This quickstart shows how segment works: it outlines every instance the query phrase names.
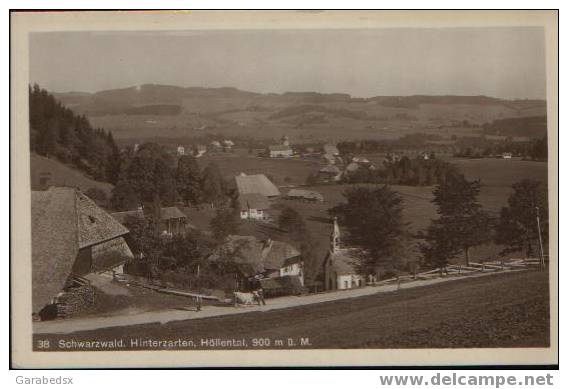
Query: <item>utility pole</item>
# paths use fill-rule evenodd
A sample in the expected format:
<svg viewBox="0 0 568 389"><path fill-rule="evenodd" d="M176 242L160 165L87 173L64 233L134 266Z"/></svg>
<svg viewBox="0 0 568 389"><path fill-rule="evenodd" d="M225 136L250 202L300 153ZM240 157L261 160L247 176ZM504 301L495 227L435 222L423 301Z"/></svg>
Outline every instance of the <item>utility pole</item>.
<svg viewBox="0 0 568 389"><path fill-rule="evenodd" d="M540 265L542 270L544 270L545 266L544 256L543 245L541 230L539 212L539 206L535 207L536 211L536 216L538 231L539 242L540 254Z"/></svg>

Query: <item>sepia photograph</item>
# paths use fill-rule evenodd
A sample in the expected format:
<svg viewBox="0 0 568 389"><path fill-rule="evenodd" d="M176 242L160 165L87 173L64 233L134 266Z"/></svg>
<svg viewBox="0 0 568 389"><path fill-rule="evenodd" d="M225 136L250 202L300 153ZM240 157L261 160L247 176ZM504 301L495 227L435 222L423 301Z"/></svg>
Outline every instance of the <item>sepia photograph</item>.
<svg viewBox="0 0 568 389"><path fill-rule="evenodd" d="M123 367L135 356L142 358L135 366L351 365L349 358L358 365L557 364L558 337L557 12L551 11L318 11L72 12L23 12L12 15L12 192L13 204L12 289L14 356L20 366Z"/></svg>

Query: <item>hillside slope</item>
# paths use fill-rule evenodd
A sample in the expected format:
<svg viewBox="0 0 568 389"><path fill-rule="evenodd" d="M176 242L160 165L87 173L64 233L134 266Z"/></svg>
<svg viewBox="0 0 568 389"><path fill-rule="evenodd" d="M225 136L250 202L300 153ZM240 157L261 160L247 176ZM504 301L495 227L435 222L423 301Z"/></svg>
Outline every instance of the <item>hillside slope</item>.
<svg viewBox="0 0 568 389"><path fill-rule="evenodd" d="M76 187L85 192L92 188L97 188L103 190L109 197L113 187L112 184L96 181L86 176L82 173L54 159L47 158L31 152L30 158L31 190L38 190L43 189L39 178L48 172L50 174L49 185L56 186L67 186Z"/></svg>

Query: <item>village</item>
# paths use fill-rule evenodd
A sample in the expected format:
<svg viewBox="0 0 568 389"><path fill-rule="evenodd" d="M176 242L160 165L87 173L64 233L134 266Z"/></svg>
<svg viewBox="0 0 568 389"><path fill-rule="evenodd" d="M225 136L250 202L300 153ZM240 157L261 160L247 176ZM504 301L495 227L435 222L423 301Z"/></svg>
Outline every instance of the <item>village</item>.
<svg viewBox="0 0 568 389"><path fill-rule="evenodd" d="M177 187L181 196L165 205L153 194L149 201L122 202L120 211L113 210L109 200L99 192L64 183L44 167L31 178L36 189L32 193L33 273L33 316L37 332L71 331L154 321L166 321L284 308L367 295L502 272L544 268L546 254L541 252L528 257L523 253L500 257L495 249L481 250L465 262L459 256L446 265L423 264L418 246L420 241L414 238L401 263L395 267L387 263L364 267L360 247L350 247L337 216L330 215L330 210L340 203L342 191L352 183L373 183L367 176L402 162L435 164L438 174L442 168L439 149L384 153L377 155L342 153L335 144L297 148L285 134L277 143L253 152L235 147L235 142L225 139L206 145L180 145L170 149L151 144L135 144L120 151L133 160L150 150L159 150L179 173L182 165L199 172L197 163L208 159L220 166L221 175L233 174L226 181L223 177L209 184L220 189L204 202L205 194L188 193ZM419 181L427 190L438 181L428 175L428 182ZM511 153L502 153L500 160L511 159ZM196 183L189 176L189 193ZM425 221L414 221L416 226L423 227ZM422 197L411 191L405 196ZM431 203L428 194L421 203ZM200 175L201 184L208 179Z"/></svg>

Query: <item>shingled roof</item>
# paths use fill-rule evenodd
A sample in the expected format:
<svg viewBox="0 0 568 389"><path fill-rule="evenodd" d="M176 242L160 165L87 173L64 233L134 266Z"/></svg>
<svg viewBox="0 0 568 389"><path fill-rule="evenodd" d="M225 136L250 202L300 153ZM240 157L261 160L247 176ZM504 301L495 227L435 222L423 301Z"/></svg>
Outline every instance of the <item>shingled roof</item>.
<svg viewBox="0 0 568 389"><path fill-rule="evenodd" d="M216 261L220 259L223 249L227 253L234 255L233 259L239 266L240 270L246 270L243 275L250 276L262 273L267 270L276 270L281 268L294 262L294 259L300 257L300 252L290 245L284 242L269 240L260 240L252 236L229 235L224 245L219 248L209 259L212 261Z"/></svg>
<svg viewBox="0 0 568 389"><path fill-rule="evenodd" d="M263 210L269 209L270 205L269 201L266 196L256 193L250 193L248 194L244 194L240 195L238 199L241 211L246 211L250 209Z"/></svg>
<svg viewBox="0 0 568 389"><path fill-rule="evenodd" d="M32 248L32 311L36 313L47 304L63 288L72 268L79 250L79 244L77 224L77 209L75 205L76 199L75 190L70 188L60 188L46 191L32 191L31 198L31 226Z"/></svg>
<svg viewBox="0 0 568 389"><path fill-rule="evenodd" d="M32 191L31 203L32 249L32 304L33 312L37 312L62 290L70 274L80 249L95 245L127 234L128 230L86 196L74 188L64 187L52 187L46 191Z"/></svg>
<svg viewBox="0 0 568 389"><path fill-rule="evenodd" d="M76 197L76 204L78 212L78 224L79 248L83 248L124 235L128 233L128 229L115 220L111 215L99 207L90 199L79 191L75 191Z"/></svg>
<svg viewBox="0 0 568 389"><path fill-rule="evenodd" d="M263 174L247 175L241 172L241 175L235 177L236 184L240 195L244 194L257 193L269 197L275 196L279 196L280 192L276 186Z"/></svg>
<svg viewBox="0 0 568 389"><path fill-rule="evenodd" d="M329 255L331 260L332 268L338 275L345 275L358 274L356 267L356 252L352 249L338 249L329 253Z"/></svg>

